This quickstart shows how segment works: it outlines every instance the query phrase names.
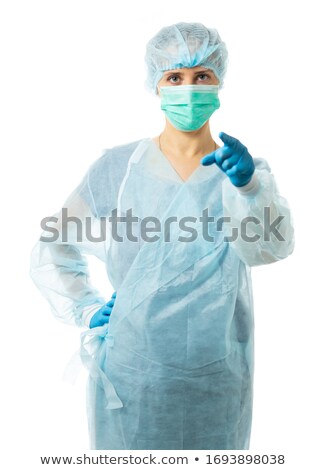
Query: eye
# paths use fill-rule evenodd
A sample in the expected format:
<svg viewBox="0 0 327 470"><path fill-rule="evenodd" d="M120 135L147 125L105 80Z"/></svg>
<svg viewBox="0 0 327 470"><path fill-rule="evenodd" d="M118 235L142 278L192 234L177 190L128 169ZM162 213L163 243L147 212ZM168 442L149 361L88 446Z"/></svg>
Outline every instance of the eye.
<svg viewBox="0 0 327 470"><path fill-rule="evenodd" d="M177 75L170 75L167 79L167 81L173 83L177 83L179 79L179 76Z"/></svg>
<svg viewBox="0 0 327 470"><path fill-rule="evenodd" d="M203 81L207 79L210 80L211 77L207 74L201 74L197 76L197 78L201 78L200 81Z"/></svg>

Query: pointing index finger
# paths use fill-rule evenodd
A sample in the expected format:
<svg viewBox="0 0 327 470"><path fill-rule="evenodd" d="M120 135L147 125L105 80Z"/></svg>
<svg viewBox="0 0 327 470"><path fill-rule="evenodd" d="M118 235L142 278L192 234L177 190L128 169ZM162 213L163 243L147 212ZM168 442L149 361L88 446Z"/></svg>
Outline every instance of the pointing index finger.
<svg viewBox="0 0 327 470"><path fill-rule="evenodd" d="M235 147L237 146L239 142L238 139L235 138L223 132L218 133L219 137L223 142L226 146L231 147Z"/></svg>

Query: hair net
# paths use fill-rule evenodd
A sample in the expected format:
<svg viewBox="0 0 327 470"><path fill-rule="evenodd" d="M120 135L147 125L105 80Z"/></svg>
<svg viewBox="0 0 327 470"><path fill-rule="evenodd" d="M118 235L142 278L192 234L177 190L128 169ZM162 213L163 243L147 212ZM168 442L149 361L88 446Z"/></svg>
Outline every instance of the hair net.
<svg viewBox="0 0 327 470"><path fill-rule="evenodd" d="M145 59L148 75L145 84L146 88L151 92L157 94L157 83L161 79L163 72L168 70L187 67L193 67L201 65L212 70L219 80L219 88L223 87L223 82L226 71L228 54L225 44L221 39L216 29L210 28L206 28L202 23L189 23L181 22L163 28L147 43Z"/></svg>

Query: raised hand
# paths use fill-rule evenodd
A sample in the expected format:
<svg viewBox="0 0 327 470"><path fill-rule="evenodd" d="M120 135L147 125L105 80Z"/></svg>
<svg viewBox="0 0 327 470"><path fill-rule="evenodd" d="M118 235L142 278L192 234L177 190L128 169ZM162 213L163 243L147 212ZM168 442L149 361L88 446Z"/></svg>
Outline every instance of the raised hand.
<svg viewBox="0 0 327 470"><path fill-rule="evenodd" d="M223 147L220 148L202 158L201 163L206 166L215 163L229 178L233 185L240 187L246 185L251 179L255 169L253 159L244 145L237 139L223 132L219 132L219 137L224 143Z"/></svg>

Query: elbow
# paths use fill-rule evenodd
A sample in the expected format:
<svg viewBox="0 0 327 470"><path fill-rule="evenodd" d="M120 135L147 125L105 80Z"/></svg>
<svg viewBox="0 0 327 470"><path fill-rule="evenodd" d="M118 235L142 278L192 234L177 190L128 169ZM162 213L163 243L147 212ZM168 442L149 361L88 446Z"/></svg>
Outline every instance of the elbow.
<svg viewBox="0 0 327 470"><path fill-rule="evenodd" d="M293 253L294 249L294 239L293 237L288 240L279 241L274 243L269 243L261 244L257 243L246 249L234 246L235 251L239 257L247 266L252 267L275 263L286 258Z"/></svg>
<svg viewBox="0 0 327 470"><path fill-rule="evenodd" d="M259 261L260 259L259 265L265 264L269 264L277 262L285 259L293 253L294 249L294 239L293 236L290 240L285 240L277 244L272 247L274 249L262 249L260 254Z"/></svg>

